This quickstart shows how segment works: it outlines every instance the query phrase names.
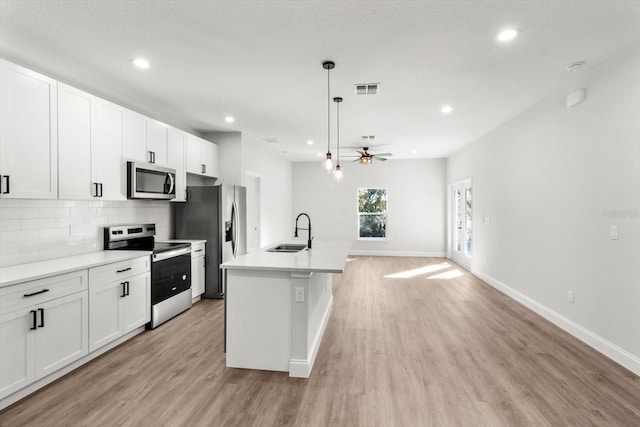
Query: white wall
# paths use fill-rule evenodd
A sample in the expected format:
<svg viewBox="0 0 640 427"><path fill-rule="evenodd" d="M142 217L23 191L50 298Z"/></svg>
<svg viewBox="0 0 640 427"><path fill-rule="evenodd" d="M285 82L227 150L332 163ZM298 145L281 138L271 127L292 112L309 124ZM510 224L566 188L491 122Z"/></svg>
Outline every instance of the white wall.
<svg viewBox="0 0 640 427"><path fill-rule="evenodd" d="M260 177L261 197L261 205L260 209L261 217L260 243L263 247L291 237L293 232L292 189L292 162L278 152L267 146L263 140L243 132L242 136L243 178L247 171Z"/></svg>
<svg viewBox="0 0 640 427"><path fill-rule="evenodd" d="M342 181L336 182L332 175L326 173L320 160L315 162L293 163L293 211L295 215L301 212L307 212L312 220L313 233L318 240L345 240L353 242L351 253L357 254L444 256L445 246L446 161L442 159L419 159L413 160L390 160L366 166L349 162L342 164L344 175ZM388 192L387 240L383 241L358 241L357 188L386 188Z"/></svg>
<svg viewBox="0 0 640 427"><path fill-rule="evenodd" d="M602 63L575 75L576 83L549 97L449 158L447 164L448 183L472 177L474 200L474 256L471 269L478 275L631 369L640 373L640 47L636 45ZM585 86L589 95L584 103L569 109L565 104L566 94ZM619 226L620 240L609 240L610 225ZM575 304L568 303L568 290L575 291ZM483 216L490 218L490 224L482 223Z"/></svg>
<svg viewBox="0 0 640 427"><path fill-rule="evenodd" d="M110 225L153 222L157 225L157 239L166 239L170 237L170 203L166 201L77 201L0 199L0 267L61 257L103 250L103 227Z"/></svg>

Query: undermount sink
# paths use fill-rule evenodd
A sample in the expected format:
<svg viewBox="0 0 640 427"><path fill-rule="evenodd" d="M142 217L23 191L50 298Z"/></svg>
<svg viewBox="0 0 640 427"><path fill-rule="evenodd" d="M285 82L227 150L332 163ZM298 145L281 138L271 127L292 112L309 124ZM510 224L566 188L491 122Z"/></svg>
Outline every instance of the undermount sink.
<svg viewBox="0 0 640 427"><path fill-rule="evenodd" d="M291 253L298 252L306 248L307 245L303 244L280 244L266 250L268 252L280 252Z"/></svg>

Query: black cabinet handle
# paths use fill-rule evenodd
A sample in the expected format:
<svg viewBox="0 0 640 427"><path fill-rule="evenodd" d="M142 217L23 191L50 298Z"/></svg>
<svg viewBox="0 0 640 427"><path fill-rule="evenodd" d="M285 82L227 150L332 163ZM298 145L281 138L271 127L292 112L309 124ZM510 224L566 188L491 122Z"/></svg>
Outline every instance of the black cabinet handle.
<svg viewBox="0 0 640 427"><path fill-rule="evenodd" d="M103 197L103 185L102 183L98 183L99 191L98 197Z"/></svg>
<svg viewBox="0 0 640 427"><path fill-rule="evenodd" d="M92 184L93 186L93 192L92 197L98 197L99 192L98 189L98 185L100 185L96 182Z"/></svg>
<svg viewBox="0 0 640 427"><path fill-rule="evenodd" d="M1 180L6 180L6 184L5 189L6 190L2 191L2 194L9 194L10 192L10 176L8 175L4 175L0 177L3 179Z"/></svg>
<svg viewBox="0 0 640 427"><path fill-rule="evenodd" d="M195 252L201 252L204 250L202 249L198 249L198 250L193 251Z"/></svg>
<svg viewBox="0 0 640 427"><path fill-rule="evenodd" d="M129 288L130 282L128 281L125 282L126 291L125 295L128 296L130 295L130 290Z"/></svg>
<svg viewBox="0 0 640 427"><path fill-rule="evenodd" d="M39 291L27 294L24 294L23 297L29 297L44 293L49 292L49 289L44 289Z"/></svg>
<svg viewBox="0 0 640 427"><path fill-rule="evenodd" d="M203 171L200 173L206 173L206 165L204 164L200 165L202 166L201 170Z"/></svg>
<svg viewBox="0 0 640 427"><path fill-rule="evenodd" d="M38 327L43 327L45 326L44 321L44 310L43 308L39 308L38 311L40 314L40 325L39 323Z"/></svg>
<svg viewBox="0 0 640 427"><path fill-rule="evenodd" d="M127 268L121 270L117 270L117 273L120 273L128 271L132 269L131 267Z"/></svg>
<svg viewBox="0 0 640 427"><path fill-rule="evenodd" d="M37 328L36 311L37 310L31 310L30 312L32 316L32 327L30 327L30 330L34 330Z"/></svg>
<svg viewBox="0 0 640 427"><path fill-rule="evenodd" d="M122 288L120 297L122 298L126 296L126 290L125 292L126 287L125 283L127 282L121 282Z"/></svg>

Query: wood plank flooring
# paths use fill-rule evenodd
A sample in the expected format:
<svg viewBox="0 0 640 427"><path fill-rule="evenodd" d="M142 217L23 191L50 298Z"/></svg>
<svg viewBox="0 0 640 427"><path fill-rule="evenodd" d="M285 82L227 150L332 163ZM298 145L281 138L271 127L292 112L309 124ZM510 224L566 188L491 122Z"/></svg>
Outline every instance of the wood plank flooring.
<svg viewBox="0 0 640 427"><path fill-rule="evenodd" d="M1 426L448 426L640 426L640 379L532 312L487 285L450 261L434 258L352 257L344 274L334 276L334 307L310 380L288 378L288 374L225 368L223 348L223 301L204 300L170 322L129 341L0 413Z"/></svg>

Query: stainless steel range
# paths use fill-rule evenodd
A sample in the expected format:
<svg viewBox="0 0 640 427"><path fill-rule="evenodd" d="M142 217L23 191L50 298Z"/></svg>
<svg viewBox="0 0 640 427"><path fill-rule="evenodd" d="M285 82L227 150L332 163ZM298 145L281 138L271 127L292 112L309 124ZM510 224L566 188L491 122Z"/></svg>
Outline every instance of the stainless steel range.
<svg viewBox="0 0 640 427"><path fill-rule="evenodd" d="M141 250L152 251L151 260L151 322L147 325L147 329L152 329L191 307L192 303L191 290L191 251L189 243L156 243L154 237L156 233L155 224L136 224L104 227L104 250Z"/></svg>

